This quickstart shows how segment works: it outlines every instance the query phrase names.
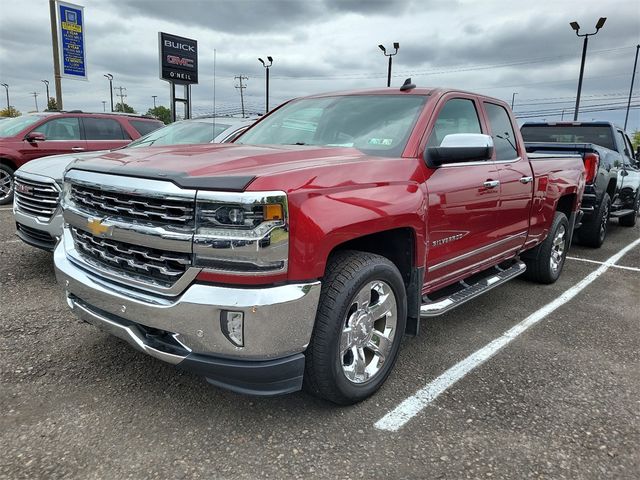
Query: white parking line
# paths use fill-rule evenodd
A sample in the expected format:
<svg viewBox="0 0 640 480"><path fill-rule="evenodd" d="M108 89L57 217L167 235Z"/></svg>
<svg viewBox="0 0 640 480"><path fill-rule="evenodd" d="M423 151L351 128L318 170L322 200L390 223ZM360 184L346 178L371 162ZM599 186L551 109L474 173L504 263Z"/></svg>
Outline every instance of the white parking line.
<svg viewBox="0 0 640 480"><path fill-rule="evenodd" d="M441 394L473 370L492 357L501 349L531 327L535 325L551 313L566 303L594 281L612 266L625 254L640 243L640 239L637 239L604 262L601 266L578 283L564 292L553 301L538 310L510 329L501 336L453 366L413 395L405 400L375 423L374 427L381 430L397 431L432 402Z"/></svg>
<svg viewBox="0 0 640 480"><path fill-rule="evenodd" d="M587 259L579 257L574 257L568 256L565 258L572 260L580 261L590 263L603 265L605 263L603 262L597 261L589 259ZM633 271L640 272L640 268L626 266L618 265L610 265L610 267L616 268Z"/></svg>

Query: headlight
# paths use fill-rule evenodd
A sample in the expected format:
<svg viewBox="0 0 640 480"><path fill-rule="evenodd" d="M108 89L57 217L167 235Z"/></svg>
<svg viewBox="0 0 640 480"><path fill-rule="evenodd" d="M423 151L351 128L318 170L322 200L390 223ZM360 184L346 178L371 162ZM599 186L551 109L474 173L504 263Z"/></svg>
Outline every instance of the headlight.
<svg viewBox="0 0 640 480"><path fill-rule="evenodd" d="M252 275L280 273L286 271L288 256L288 214L286 193L282 192L255 192L237 193L215 192L198 192L196 199L196 233L194 237L194 262L196 266L227 273Z"/></svg>

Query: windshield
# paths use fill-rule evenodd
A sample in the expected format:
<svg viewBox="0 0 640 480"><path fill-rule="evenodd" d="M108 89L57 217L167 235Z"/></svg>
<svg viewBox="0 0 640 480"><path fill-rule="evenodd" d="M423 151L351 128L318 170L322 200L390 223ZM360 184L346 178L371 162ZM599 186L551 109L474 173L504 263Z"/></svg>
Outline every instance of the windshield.
<svg viewBox="0 0 640 480"><path fill-rule="evenodd" d="M44 117L36 115L26 115L22 116L13 118L0 122L0 137L10 137L16 135L29 126L39 121Z"/></svg>
<svg viewBox="0 0 640 480"><path fill-rule="evenodd" d="M592 143L612 150L616 150L612 134L611 127L604 125L599 126L589 125L524 125L521 130L522 135L525 142L564 143Z"/></svg>
<svg viewBox="0 0 640 480"><path fill-rule="evenodd" d="M337 146L353 147L367 154L383 156L400 156L427 97L419 95L354 95L305 99L291 102L273 113L245 133L235 143L249 144Z"/></svg>
<svg viewBox="0 0 640 480"><path fill-rule="evenodd" d="M187 120L174 123L159 129L129 144L126 148L134 148L154 145L155 146L186 144L198 144L211 143L215 137L230 127L230 125L216 122L214 127L213 121L192 121Z"/></svg>

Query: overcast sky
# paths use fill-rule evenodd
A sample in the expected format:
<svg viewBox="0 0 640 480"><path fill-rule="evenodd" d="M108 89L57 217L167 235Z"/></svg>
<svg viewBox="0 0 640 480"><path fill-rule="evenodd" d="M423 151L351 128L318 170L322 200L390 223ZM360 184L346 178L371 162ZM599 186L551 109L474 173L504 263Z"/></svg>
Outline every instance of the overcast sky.
<svg viewBox="0 0 640 480"><path fill-rule="evenodd" d="M247 75L246 103L251 111L264 109L264 72L256 57L275 57L271 75L271 106L296 96L326 91L385 86L387 62L376 45L400 42L400 50L394 58L392 85L399 86L407 76L420 86L445 86L467 89L510 101L515 91L515 112L520 115L543 115L532 119L559 120L563 108L565 120L572 118L582 44L568 24L577 20L585 32L591 32L599 16L609 17L602 31L590 38L583 91L581 120L602 119L623 123L636 46L640 41L640 2L633 0L522 1L346 0L236 0L232 1L208 0L77 0L85 9L88 72L89 81L63 80L64 108L102 111L102 101L109 101L108 83L103 74L114 74L114 87L126 87L126 102L142 113L152 106L152 95L157 95L159 104L169 105L169 85L158 78L158 30L198 40L201 83L192 87L193 110L197 114L209 113L213 110L214 53L216 49L216 94L218 111L239 110L240 100L233 76ZM11 104L24 113L35 109L32 92L37 91L41 109L45 98L43 79L49 79L53 92L53 69L48 0L0 0L0 82L10 84ZM640 129L640 108L630 110L629 130ZM640 105L640 78L636 74L635 97L631 104ZM591 110L618 107L623 109L596 112Z"/></svg>

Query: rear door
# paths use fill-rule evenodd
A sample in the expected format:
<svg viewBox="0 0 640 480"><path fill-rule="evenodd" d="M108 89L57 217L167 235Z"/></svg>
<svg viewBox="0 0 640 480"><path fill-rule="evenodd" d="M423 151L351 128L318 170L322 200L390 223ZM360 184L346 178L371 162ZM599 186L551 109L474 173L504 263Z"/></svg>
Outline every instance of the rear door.
<svg viewBox="0 0 640 480"><path fill-rule="evenodd" d="M501 105L483 101L487 122L494 144L494 157L500 180L500 203L495 224L497 236L504 241L503 245L506 250L517 249L523 245L527 237L531 213L534 179L532 169L525 152L519 150L521 146L516 136L512 120L506 108Z"/></svg>
<svg viewBox="0 0 640 480"><path fill-rule="evenodd" d="M477 161L443 165L427 172L428 211L426 219L429 235L425 286L430 290L457 280L472 270L477 269L496 253L499 239L495 227L500 195L498 171L493 161ZM445 96L440 102L434 115L435 120L430 123L430 134L426 146L439 146L446 135L458 133L485 133L479 113L479 106L475 97L457 94Z"/></svg>
<svg viewBox="0 0 640 480"><path fill-rule="evenodd" d="M44 141L31 142L23 141L21 147L21 152L25 159L29 160L45 156L85 151L86 147L86 142L82 138L80 121L78 117L66 116L57 116L49 120L30 130L30 132L38 132L44 134L46 138Z"/></svg>
<svg viewBox="0 0 640 480"><path fill-rule="evenodd" d="M110 118L106 118L82 117L84 132L87 143L87 150L91 151L102 150L108 150L122 147L131 142L131 138L124 130L121 125L116 119Z"/></svg>

